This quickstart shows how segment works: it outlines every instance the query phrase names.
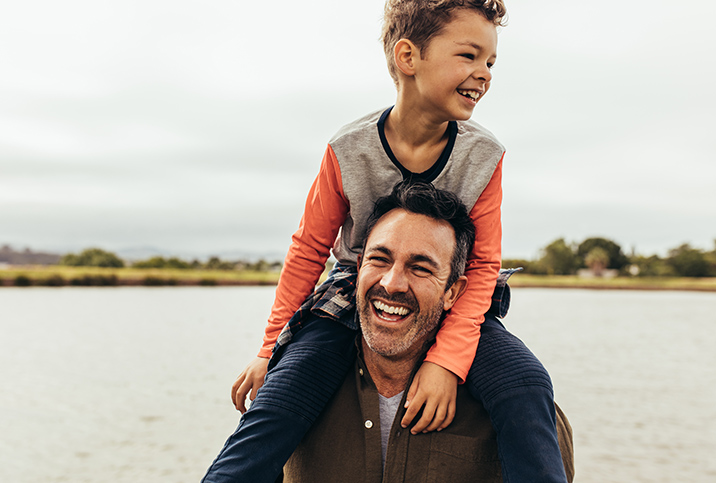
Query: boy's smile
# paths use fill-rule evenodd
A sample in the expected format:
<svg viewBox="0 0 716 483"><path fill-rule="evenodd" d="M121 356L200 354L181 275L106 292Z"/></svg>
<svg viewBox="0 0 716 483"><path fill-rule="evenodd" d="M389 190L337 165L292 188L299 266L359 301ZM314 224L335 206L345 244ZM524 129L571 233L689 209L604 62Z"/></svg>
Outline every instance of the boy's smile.
<svg viewBox="0 0 716 483"><path fill-rule="evenodd" d="M476 104L489 90L492 75L490 70L496 60L497 32L495 25L477 12L463 9L453 13L451 21L446 24L441 33L434 37L423 50L413 57L413 70L406 80L404 88L408 89L406 101L426 114L436 122L469 119Z"/></svg>

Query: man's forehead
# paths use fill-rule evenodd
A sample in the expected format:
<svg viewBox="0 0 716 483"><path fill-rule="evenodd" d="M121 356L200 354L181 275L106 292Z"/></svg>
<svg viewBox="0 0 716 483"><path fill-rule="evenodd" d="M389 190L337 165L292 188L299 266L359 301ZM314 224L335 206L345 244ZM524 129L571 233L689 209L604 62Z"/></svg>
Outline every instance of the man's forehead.
<svg viewBox="0 0 716 483"><path fill-rule="evenodd" d="M409 252L411 256L428 256L438 261L446 255L449 263L455 244L455 234L451 225L446 220L439 220L425 215L413 213L402 209L394 209L380 218L374 227L366 242L366 252L375 249L392 251Z"/></svg>

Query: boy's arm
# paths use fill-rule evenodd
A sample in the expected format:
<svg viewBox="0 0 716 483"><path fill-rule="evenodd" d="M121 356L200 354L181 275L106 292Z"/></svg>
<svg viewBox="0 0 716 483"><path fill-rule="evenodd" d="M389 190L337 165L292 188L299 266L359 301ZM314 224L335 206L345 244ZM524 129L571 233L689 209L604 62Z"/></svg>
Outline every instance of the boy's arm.
<svg viewBox="0 0 716 483"><path fill-rule="evenodd" d="M417 373L409 390L406 400L407 410L400 424L406 428L423 407L422 417L411 429L412 434L443 429L452 422L455 412L455 402L458 380L463 383L475 357L480 331L480 325L484 320L484 314L490 307L492 295L500 266L501 254L501 201L502 197L501 178L502 162L501 158L491 179L470 213L476 228L476 240L468 260L466 271L468 283L465 293L459 298L446 317L436 337L436 341Z"/></svg>
<svg viewBox="0 0 716 483"><path fill-rule="evenodd" d="M315 287L322 273L339 229L347 217L349 206L342 189L340 169L335 154L329 144L325 152L319 172L308 194L303 215L298 229L293 236L280 277L274 302L265 332L261 349L258 356L268 358L279 334L285 325Z"/></svg>
<svg viewBox="0 0 716 483"><path fill-rule="evenodd" d="M484 314L488 311L501 263L501 247L502 229L501 225L502 177L502 158L496 168L490 181L470 212L476 229L475 243L468 259L465 275L468 279L467 289L448 313L436 337L436 342L427 354L426 361L434 363L454 373L463 383L467 376L477 348L480 331L480 325L484 320Z"/></svg>

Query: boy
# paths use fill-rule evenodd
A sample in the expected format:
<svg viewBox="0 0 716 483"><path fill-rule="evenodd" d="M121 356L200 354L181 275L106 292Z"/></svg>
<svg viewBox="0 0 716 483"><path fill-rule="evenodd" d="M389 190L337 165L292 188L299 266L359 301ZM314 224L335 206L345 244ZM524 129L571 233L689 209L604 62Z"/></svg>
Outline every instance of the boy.
<svg viewBox="0 0 716 483"><path fill-rule="evenodd" d="M421 180L456 194L470 210L478 234L467 267L468 289L444 320L437 338L408 391L404 428L422 411L422 416L411 429L412 433L439 430L450 424L454 415L457 383L466 380L472 394L484 403L496 428L505 481L566 481L557 441L551 381L538 361L526 361L522 352L483 340L475 357L483 314L488 310L500 263L501 237L501 173L504 148L487 130L467 120L490 86L491 68L496 59L497 31L506 14L502 0L387 0L385 11L383 42L389 69L398 90L394 107L375 112L343 128L328 144L319 173L310 191L303 217L287 256L261 351L232 386L232 401L245 415L205 477L206 482L230 481L273 482L304 435L342 381L355 356L354 287L357 257L363 245L365 224L376 199L389 193L394 185L404 179ZM328 280L310 296L332 249L338 261ZM374 309L387 322L405 317L405 308L381 306ZM248 393L253 402L248 412L243 405Z"/></svg>

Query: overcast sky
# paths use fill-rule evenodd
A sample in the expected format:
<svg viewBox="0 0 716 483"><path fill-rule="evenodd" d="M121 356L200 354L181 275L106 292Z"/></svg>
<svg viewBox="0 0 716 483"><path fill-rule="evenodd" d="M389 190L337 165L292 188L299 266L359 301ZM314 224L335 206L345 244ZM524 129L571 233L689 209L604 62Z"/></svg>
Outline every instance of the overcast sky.
<svg viewBox="0 0 716 483"><path fill-rule="evenodd" d="M234 253L283 255L299 220L306 195L329 137L342 125L370 111L393 103L395 95L378 40L383 0L344 1L322 0L257 2L166 0L25 0L0 6L0 244L59 251L98 246L112 250L149 246L185 256ZM478 105L472 118L494 132L508 149L504 167L503 248L504 257L535 257L542 246L559 237L578 242L589 236L603 236L643 254L662 253L684 242L711 250L716 233L716 125L715 2L699 0L684 4L663 0L626 0L611 4L572 0L546 1L508 0L509 25L501 30L492 90Z"/></svg>

